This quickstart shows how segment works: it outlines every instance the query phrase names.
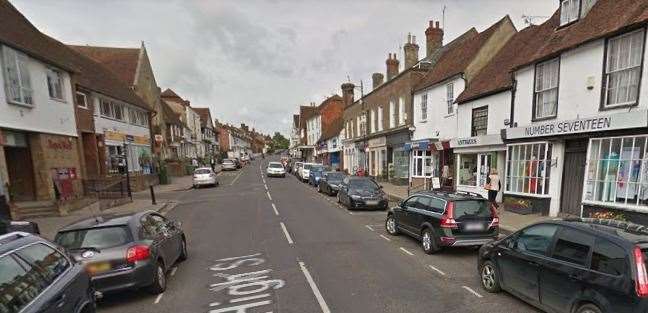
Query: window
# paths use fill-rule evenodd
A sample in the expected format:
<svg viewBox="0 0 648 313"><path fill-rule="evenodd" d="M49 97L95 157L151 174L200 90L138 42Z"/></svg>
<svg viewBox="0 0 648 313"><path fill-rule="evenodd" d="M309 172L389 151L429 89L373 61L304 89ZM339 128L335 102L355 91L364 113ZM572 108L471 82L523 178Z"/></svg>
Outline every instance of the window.
<svg viewBox="0 0 648 313"><path fill-rule="evenodd" d="M640 80L640 73L643 53L644 31L643 29L609 39L607 46L607 53L604 82L604 107L611 107L635 104L637 100Z"/></svg>
<svg viewBox="0 0 648 313"><path fill-rule="evenodd" d="M417 177L428 177L435 176L436 170L437 159L438 157L435 153L433 156L431 151L417 150L413 150L413 159L412 176Z"/></svg>
<svg viewBox="0 0 648 313"><path fill-rule="evenodd" d="M539 225L531 226L520 233L515 240L515 247L518 251L522 251L534 253L542 255L546 255L553 240L554 235L557 230L557 226L548 224L541 224Z"/></svg>
<svg viewBox="0 0 648 313"><path fill-rule="evenodd" d="M563 227L556 242L552 256L553 258L578 265L586 265L588 261L590 247L594 241L593 237L582 232Z"/></svg>
<svg viewBox="0 0 648 313"><path fill-rule="evenodd" d="M371 133L375 133L377 130L377 110L371 110L371 122L370 120L371 126Z"/></svg>
<svg viewBox="0 0 648 313"><path fill-rule="evenodd" d="M446 97L447 107L447 113L451 115L454 111L454 87L453 83L450 83L446 85L447 99Z"/></svg>
<svg viewBox="0 0 648 313"><path fill-rule="evenodd" d="M477 173L478 167L476 154L461 154L459 158L460 162L459 167L459 185L473 186L477 186Z"/></svg>
<svg viewBox="0 0 648 313"><path fill-rule="evenodd" d="M63 89L63 76L61 71L54 69L47 69L47 81L49 96L54 99L60 100L64 100Z"/></svg>
<svg viewBox="0 0 648 313"><path fill-rule="evenodd" d="M55 242L68 249L77 249L87 247L93 247L99 249L105 249L123 245L132 241L128 228L121 226L113 226L109 227L105 227L60 232L56 237Z"/></svg>
<svg viewBox="0 0 648 313"><path fill-rule="evenodd" d="M19 261L10 255L0 258L0 295L4 295L0 299L0 308L2 312L13 313L19 312L39 295L49 285L40 275L37 270L28 264Z"/></svg>
<svg viewBox="0 0 648 313"><path fill-rule="evenodd" d="M113 108L114 118L118 120L124 120L124 115L123 113L124 107L120 104L112 102L111 105Z"/></svg>
<svg viewBox="0 0 648 313"><path fill-rule="evenodd" d="M587 14L595 4L596 4L597 0L581 0L581 11L580 18L582 18L586 16Z"/></svg>
<svg viewBox="0 0 648 313"><path fill-rule="evenodd" d="M390 116L389 121L389 128L393 128L397 126L398 125L396 103L394 100L390 100L389 105L389 112Z"/></svg>
<svg viewBox="0 0 648 313"><path fill-rule="evenodd" d="M66 271L69 266L69 262L61 253L46 245L38 243L26 247L17 251L16 254L30 263L35 265L39 269L41 274L48 283L51 283Z"/></svg>
<svg viewBox="0 0 648 313"><path fill-rule="evenodd" d="M578 20L580 11L580 0L561 0L561 9L560 24L561 26L572 22Z"/></svg>
<svg viewBox="0 0 648 313"><path fill-rule="evenodd" d="M441 214L445 211L446 202L443 200L436 198L432 198L431 200L430 207L430 211Z"/></svg>
<svg viewBox="0 0 648 313"><path fill-rule="evenodd" d="M399 112L398 117L399 121L398 125L404 125L405 123L406 117L405 106L405 102L404 97L400 97L398 106L399 108Z"/></svg>
<svg viewBox="0 0 648 313"><path fill-rule="evenodd" d="M541 143L509 145L507 153L507 163L505 191L509 192L533 195L546 195L549 191L549 182L551 166L551 144L545 142Z"/></svg>
<svg viewBox="0 0 648 313"><path fill-rule="evenodd" d="M86 94L80 92L76 92L76 102L79 107L87 109L88 107L87 98Z"/></svg>
<svg viewBox="0 0 648 313"><path fill-rule="evenodd" d="M8 102L20 104L31 105L33 104L33 98L29 72L28 67L28 57L25 55L17 51L6 46L2 46L4 63L5 84Z"/></svg>
<svg viewBox="0 0 648 313"><path fill-rule="evenodd" d="M112 111L111 104L108 100L102 99L100 99L100 109L101 115L108 117L112 117Z"/></svg>
<svg viewBox="0 0 648 313"><path fill-rule="evenodd" d="M559 58L536 64L535 75L534 119L539 119L555 117L557 113L558 91L559 67Z"/></svg>
<svg viewBox="0 0 648 313"><path fill-rule="evenodd" d="M641 207L648 207L648 136L643 136L634 136L591 139L589 145L588 159L586 171L586 180L584 188L584 202Z"/></svg>
<svg viewBox="0 0 648 313"><path fill-rule="evenodd" d="M426 121L427 119L427 93L425 93L421 95L421 101L420 105L421 111L421 121Z"/></svg>
<svg viewBox="0 0 648 313"><path fill-rule="evenodd" d="M472 125L471 136L481 136L487 134L488 114L488 106L479 108L473 109L472 114Z"/></svg>
<svg viewBox="0 0 648 313"><path fill-rule="evenodd" d="M377 131L382 131L383 129L383 107L381 106L379 106L377 110Z"/></svg>
<svg viewBox="0 0 648 313"><path fill-rule="evenodd" d="M625 250L605 239L597 239L593 250L591 264L591 269L599 272L617 276L620 275L626 274L628 268Z"/></svg>

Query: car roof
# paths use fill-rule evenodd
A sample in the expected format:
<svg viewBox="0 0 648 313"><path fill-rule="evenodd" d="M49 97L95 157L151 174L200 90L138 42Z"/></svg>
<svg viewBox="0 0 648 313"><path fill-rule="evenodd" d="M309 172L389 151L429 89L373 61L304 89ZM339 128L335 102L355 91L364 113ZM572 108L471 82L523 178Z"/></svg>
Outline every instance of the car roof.
<svg viewBox="0 0 648 313"><path fill-rule="evenodd" d="M456 201L475 200L481 200L485 201L486 199L482 196L476 193L464 192L459 191L457 192L430 190L432 191L419 191L414 193L413 195L423 195L432 196L448 200Z"/></svg>
<svg viewBox="0 0 648 313"><path fill-rule="evenodd" d="M196 168L195 171L200 170L213 170L209 167L198 167L200 168Z"/></svg>
<svg viewBox="0 0 648 313"><path fill-rule="evenodd" d="M339 171L327 171L323 173L328 174L341 174L346 176L347 175L343 172Z"/></svg>
<svg viewBox="0 0 648 313"><path fill-rule="evenodd" d="M269 164L277 164L282 165L282 163L280 162L276 162L272 161L274 162L269 162Z"/></svg>
<svg viewBox="0 0 648 313"><path fill-rule="evenodd" d="M558 219L547 221L550 223L573 227L579 229L598 235L617 242L617 243L642 244L648 244L648 227L628 222L608 219L584 218L567 218L565 219Z"/></svg>
<svg viewBox="0 0 648 313"><path fill-rule="evenodd" d="M1 235L0 236L0 255L3 255L14 250L29 244L37 242L46 242L48 241L36 235L28 233L22 232L13 232Z"/></svg>
<svg viewBox="0 0 648 313"><path fill-rule="evenodd" d="M146 212L141 212L126 214L112 214L102 215L94 217L82 219L66 226L59 230L58 232L72 231L76 230L98 228L102 227L119 226L127 226L136 221L144 215L152 213L152 211L144 211Z"/></svg>

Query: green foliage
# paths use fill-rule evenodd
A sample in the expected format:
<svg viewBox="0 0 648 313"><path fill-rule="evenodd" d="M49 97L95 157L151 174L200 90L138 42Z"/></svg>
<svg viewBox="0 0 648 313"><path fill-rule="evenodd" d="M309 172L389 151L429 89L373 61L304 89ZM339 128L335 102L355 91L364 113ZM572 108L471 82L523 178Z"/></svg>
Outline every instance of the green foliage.
<svg viewBox="0 0 648 313"><path fill-rule="evenodd" d="M275 132L275 133L270 144L270 150L273 151L284 149L288 149L289 147L290 141L280 133L279 132Z"/></svg>

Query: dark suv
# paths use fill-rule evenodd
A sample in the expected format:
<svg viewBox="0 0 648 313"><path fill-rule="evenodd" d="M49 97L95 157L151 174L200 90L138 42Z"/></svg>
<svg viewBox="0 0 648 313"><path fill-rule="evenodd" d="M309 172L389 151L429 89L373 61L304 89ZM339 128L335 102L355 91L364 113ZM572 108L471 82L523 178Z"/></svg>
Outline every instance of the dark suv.
<svg viewBox="0 0 648 313"><path fill-rule="evenodd" d="M550 312L591 313L612 312L616 313L635 312L648 312L648 277L646 270L648 259L648 227L612 220L590 219L568 219L542 222L527 227L505 238L488 244L482 247L479 254L478 265L482 287L489 292L497 292L503 289L533 305Z"/></svg>
<svg viewBox="0 0 648 313"><path fill-rule="evenodd" d="M71 259L64 251L48 241L36 236L21 232L14 232L0 236L0 312L18 312L25 313L29 312L48 313L60 312L87 313L95 312L95 295L88 275L81 265Z"/></svg>
<svg viewBox="0 0 648 313"><path fill-rule="evenodd" d="M496 212L487 200L476 194L456 192L424 191L412 195L403 201L396 207L389 210L385 224L387 232L392 235L396 235L402 232L420 240L424 251L429 254L439 251L444 246L480 246L497 238L499 233L499 219Z"/></svg>

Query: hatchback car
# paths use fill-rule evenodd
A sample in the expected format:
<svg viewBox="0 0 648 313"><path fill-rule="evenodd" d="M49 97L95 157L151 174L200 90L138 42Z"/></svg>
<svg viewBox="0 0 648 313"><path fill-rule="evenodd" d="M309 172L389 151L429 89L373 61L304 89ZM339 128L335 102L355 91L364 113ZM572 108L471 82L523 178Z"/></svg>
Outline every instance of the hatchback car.
<svg viewBox="0 0 648 313"><path fill-rule="evenodd" d="M0 298L0 311L5 312L38 313L75 312L91 313L95 311L95 292L89 276L82 265L76 262L63 250L48 241L36 236L21 232L13 232L0 236Z"/></svg>
<svg viewBox="0 0 648 313"><path fill-rule="evenodd" d="M351 176L344 178L340 185L337 197L338 202L344 204L350 209L387 209L388 205L388 200L386 195L382 190L382 186L378 185L373 179L366 177Z"/></svg>
<svg viewBox="0 0 648 313"><path fill-rule="evenodd" d="M215 186L219 184L219 182L215 172L211 168L207 167L203 167L195 170L193 177L193 187L196 188L207 185L210 186Z"/></svg>
<svg viewBox="0 0 648 313"><path fill-rule="evenodd" d="M387 232L392 235L403 233L420 240L423 250L428 254L439 251L442 247L453 246L480 246L497 238L499 234L499 219L495 210L486 199L476 194L453 192L424 191L412 195L403 201L396 207L389 210L385 224Z"/></svg>
<svg viewBox="0 0 648 313"><path fill-rule="evenodd" d="M266 173L267 177L285 177L286 172L281 162L269 162L268 167L267 165Z"/></svg>
<svg viewBox="0 0 648 313"><path fill-rule="evenodd" d="M166 288L166 273L178 261L185 260L188 255L185 235L178 222L171 221L154 211L147 211L128 215L101 216L82 220L72 224L60 230L55 237L55 242L67 249L77 261L83 264L87 272L91 275L93 284L97 290L104 293L132 289L145 288L149 293L158 294L163 292Z"/></svg>
<svg viewBox="0 0 648 313"><path fill-rule="evenodd" d="M326 168L322 165L317 164L312 166L311 167L309 171L308 183L313 186L317 186L323 174L326 170Z"/></svg>
<svg viewBox="0 0 648 313"><path fill-rule="evenodd" d="M225 171L233 171L237 170L237 166L235 161L230 159L224 159L222 162L222 170Z"/></svg>
<svg viewBox="0 0 648 313"><path fill-rule="evenodd" d="M318 192L327 194L331 196L336 195L339 189L340 185L346 176L343 172L324 172L317 187L318 188Z"/></svg>
<svg viewBox="0 0 648 313"><path fill-rule="evenodd" d="M480 249L478 263L480 279L483 288L489 292L497 292L503 289L537 307L550 312L591 313L612 312L616 313L637 312L648 312L648 277L646 270L648 263L648 229L644 226L611 220L591 219L572 219L547 221L531 225L503 239L487 244Z"/></svg>

